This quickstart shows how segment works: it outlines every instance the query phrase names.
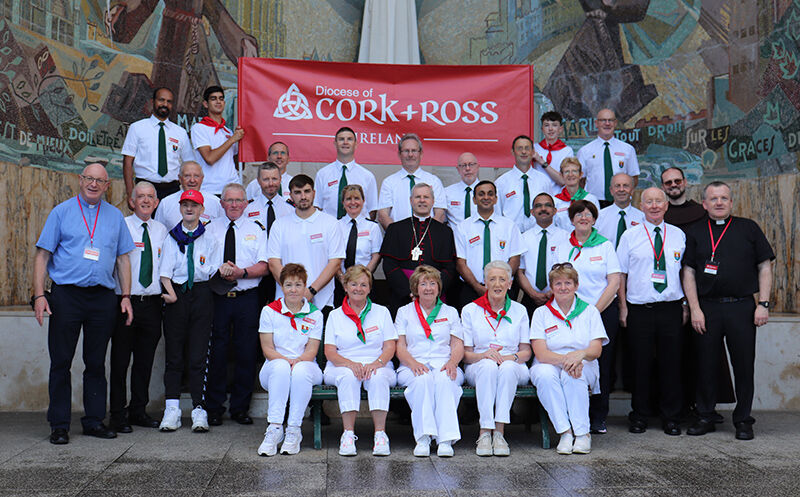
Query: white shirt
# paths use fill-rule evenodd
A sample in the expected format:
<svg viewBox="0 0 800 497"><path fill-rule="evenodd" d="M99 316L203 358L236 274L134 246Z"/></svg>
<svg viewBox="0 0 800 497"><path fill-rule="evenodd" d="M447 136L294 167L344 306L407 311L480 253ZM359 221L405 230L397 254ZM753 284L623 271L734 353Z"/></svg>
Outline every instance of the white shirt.
<svg viewBox="0 0 800 497"><path fill-rule="evenodd" d="M194 283L208 281L218 269L222 262L222 246L213 238L205 233L194 241L193 255L194 265ZM187 257L188 245L182 253L173 237L169 235L165 238L162 261L160 267L160 276L171 279L176 284L181 285L188 280L188 261Z"/></svg>
<svg viewBox="0 0 800 497"><path fill-rule="evenodd" d="M560 150L550 152L551 156L551 161L548 167L560 173L560 167L563 160L569 157L574 157L574 152L572 148L567 146ZM546 175L550 183L551 189L549 193L555 194L560 192L563 187L556 182L549 176L541 165L537 163L533 163L537 171L539 171ZM539 154L542 158L546 160L548 151L539 145L539 143L534 143L534 151Z"/></svg>
<svg viewBox="0 0 800 497"><path fill-rule="evenodd" d="M169 231L183 220L180 211L180 197L184 191L180 190L179 191L169 195L161 200L156 211L154 218L163 224ZM200 217L200 221L207 225L212 220L218 217L224 217L225 213L221 206L219 198L212 193L201 190L204 198L204 210Z"/></svg>
<svg viewBox="0 0 800 497"><path fill-rule="evenodd" d="M625 214L624 218L627 230L644 222L644 214L638 209L629 204L627 208L621 209L614 204L600 210L595 226L602 235L611 241L614 246L617 247L617 232L620 216L619 212L624 210Z"/></svg>
<svg viewBox="0 0 800 497"><path fill-rule="evenodd" d="M415 308L414 301L398 309L395 324L398 336L405 336L408 350L413 358L422 363L428 363L432 360L441 361L448 361L451 355L450 336L463 340L464 336L459 316L456 309L445 304L442 305L433 323L430 324L432 340L426 337L424 329L421 324ZM428 314L421 308L423 317L427 318Z"/></svg>
<svg viewBox="0 0 800 497"><path fill-rule="evenodd" d="M329 315L325 326L324 345L335 345L339 354L347 359L364 364L375 362L382 352L384 340L397 340L398 336L390 314L387 308L373 302L371 309L362 322L362 326L366 339L366 344L358 338L358 330L354 321L345 315L341 307L334 309Z"/></svg>
<svg viewBox="0 0 800 497"><path fill-rule="evenodd" d="M342 163L337 160L325 166L317 172L315 180L315 193L314 205L332 216L337 217L339 205L342 205L339 196L339 184L342 174ZM360 185L364 192L365 201L363 211L367 213L377 210L378 200L378 190L375 176L365 168L353 161L343 165L347 168L345 173L348 185Z"/></svg>
<svg viewBox="0 0 800 497"><path fill-rule="evenodd" d="M473 347L473 352L478 353L486 352L492 344L503 355L509 355L519 352L519 343L529 343L529 330L527 312L524 306L515 301L511 301L509 310L507 315L512 319L510 324L504 317L499 322L490 316L488 312L473 302L468 303L462 310L461 319L464 335L464 346Z"/></svg>
<svg viewBox="0 0 800 497"><path fill-rule="evenodd" d="M409 174L405 169L401 168L400 170L385 178L381 186L378 204L378 209L391 208L390 217L394 222L408 218L412 215L410 199L411 193ZM412 174L416 184L425 183L432 187L434 196L434 208L446 209L446 197L442 183L437 177L419 168Z"/></svg>
<svg viewBox="0 0 800 497"><path fill-rule="evenodd" d="M246 186L246 195L248 200L254 199L263 194L261 187L256 179L254 179ZM290 193L289 186L292 176L285 172L281 177L281 195L288 199Z"/></svg>
<svg viewBox="0 0 800 497"><path fill-rule="evenodd" d="M535 222L532 212L530 217L525 217L523 206L524 195L522 175L527 173L527 182L529 190L531 204L536 196L541 192L550 193L550 179L533 168L524 173L514 165L510 170L503 174L495 181L501 214L515 222L521 231L527 231ZM534 210L531 205L530 210Z"/></svg>
<svg viewBox="0 0 800 497"><path fill-rule="evenodd" d="M376 222L369 220L363 212L356 219L357 238L355 256L355 264L361 264L366 266L373 254L380 253L380 249L383 241L383 236L380 225ZM337 222L337 224L346 250L352 225L351 222L352 218L347 214ZM342 271L345 272L344 258L341 267Z"/></svg>
<svg viewBox="0 0 800 497"><path fill-rule="evenodd" d="M605 172L604 161L605 141L598 137L581 148L576 155L581 164L583 173L586 178L586 184L585 189L600 199L606 199L605 182ZM629 144L612 137L608 142L611 156L612 168L612 176L619 173L626 173L633 177L640 175L640 169L635 149Z"/></svg>
<svg viewBox="0 0 800 497"><path fill-rule="evenodd" d="M249 203L244 212L243 216L254 221L258 221L266 231L269 205L268 206L269 199L259 190L258 195ZM294 214L295 208L287 202L285 198L276 194L272 201L272 205L276 220L282 217Z"/></svg>
<svg viewBox="0 0 800 497"><path fill-rule="evenodd" d="M522 234L522 244L525 249L520 261L520 269L524 269L526 277L535 290L542 292L550 291L548 274L553 264L558 263L557 253L556 251L559 244L566 243L570 234L562 229L551 223L549 227L545 228L547 232L545 263L545 286L542 290L536 286L539 252L541 241L543 228L537 224Z"/></svg>
<svg viewBox="0 0 800 497"><path fill-rule="evenodd" d="M574 228L569 216L568 210L572 202L563 200L554 196L553 195L556 211L557 211L553 222L559 227L569 232L571 232ZM600 210L600 205L597 197L588 192L584 200L591 202L597 207L598 211Z"/></svg>
<svg viewBox="0 0 800 497"><path fill-rule="evenodd" d="M322 312L318 309L310 313L310 305L305 299L299 313L309 313L308 315L301 318L295 318L296 330L291 326L291 318L282 313L290 312L281 298L281 313L277 312L268 306L264 306L261 312L259 326L259 333L273 334L273 343L277 352L290 359L298 358L305 350L309 339L322 340L323 320Z"/></svg>
<svg viewBox="0 0 800 497"><path fill-rule="evenodd" d="M454 231L454 237L457 257L465 260L467 265L479 283L483 284L484 280L484 240L485 224L483 218L477 213L458 225ZM521 242L521 235L518 227L512 220L493 213L489 218L490 244L490 261L500 260L507 262L512 257L522 254L525 250Z"/></svg>
<svg viewBox="0 0 800 497"><path fill-rule="evenodd" d="M232 132L227 126L215 132L215 128L198 122L190 128L192 145L195 150L195 161L201 165L204 173L203 185L205 190L217 194L221 194L224 186L230 183L240 183L240 178L237 172L234 158L238 153L238 143L234 143L217 162L211 165L207 163L198 149L204 146L209 146L211 150L219 148L232 136Z"/></svg>
<svg viewBox="0 0 800 497"><path fill-rule="evenodd" d="M681 262L685 247L685 236L682 230L663 221L660 225L663 244L663 256L665 263L667 282L667 288L660 294L654 287L651 277L654 267L654 249L650 242L655 243L654 225L645 220L644 223L623 233L617 249L621 272L627 274L627 301L633 304L640 304L678 300L684 297L679 274L681 267Z"/></svg>
<svg viewBox="0 0 800 497"><path fill-rule="evenodd" d="M470 215L477 214L477 207L474 201L474 188L480 181L477 177L471 185L464 184L463 180L456 183L445 188L445 192L447 203L447 221L450 227L454 229L461 222L465 219L466 187L470 188L469 196L470 208Z"/></svg>
<svg viewBox="0 0 800 497"><path fill-rule="evenodd" d="M253 221L243 215L234 222L236 266L243 269L247 268L261 261L268 262L266 251L266 232ZM222 255L221 263L224 263L224 249L227 232L230 220L226 215L215 219L206 226L207 233L203 236L209 236L216 240ZM238 279L231 291L243 291L258 287L261 277L250 277L246 279Z"/></svg>
<svg viewBox="0 0 800 497"><path fill-rule="evenodd" d="M168 119L163 121L166 140L167 164L167 174L162 177L158 172L159 123L163 122L152 116L135 122L130 125L121 150L122 155L133 157L134 174L136 178L145 180L155 183L166 183L178 180L179 169L182 162L194 159L194 155L188 135L184 129Z"/></svg>
<svg viewBox="0 0 800 497"><path fill-rule="evenodd" d="M306 219L299 218L296 213L277 219L272 227L267 244L267 257L280 259L282 266L291 263L298 263L304 266L308 274L307 282L310 286L318 277L331 259L343 259L345 255L345 243L340 234L335 217L314 209L313 215ZM319 289L313 300L317 308L332 305L334 285L333 278L323 288ZM280 286L276 281L276 298L284 296Z"/></svg>
<svg viewBox="0 0 800 497"><path fill-rule="evenodd" d="M144 248L144 244L142 240L144 230L142 226L144 222L137 215L133 214L124 218L136 248L129 254L131 269L131 295L144 296L158 295L162 294L159 278L159 271L164 239L169 235L164 225L150 218L147 223L152 253L152 277L151 284L144 289L139 281L139 276ZM122 295L118 276L115 269L116 295Z"/></svg>
<svg viewBox="0 0 800 497"><path fill-rule="evenodd" d="M562 354L587 348L592 340L597 339L601 340L602 345L609 343L599 311L592 305L590 305L576 317L570 320L572 327L568 326L565 322L553 315L549 308L542 306L535 310L532 317L530 331L530 340L545 339L548 350L555 353ZM590 361L583 361L584 367L594 371L595 375L586 375L597 379L596 383L590 386L593 394L600 393L599 382L599 365L597 359ZM565 313L554 300L552 304L565 318L574 309L578 299L574 299L571 308ZM541 362L534 357L534 365Z"/></svg>
<svg viewBox="0 0 800 497"><path fill-rule="evenodd" d="M580 252L572 246L567 238L557 247L557 256L558 262L570 262L579 275L578 297L592 305L596 304L608 284L607 275L620 272L620 265L613 244L609 241L593 247L584 247ZM568 257L572 250L572 258Z"/></svg>

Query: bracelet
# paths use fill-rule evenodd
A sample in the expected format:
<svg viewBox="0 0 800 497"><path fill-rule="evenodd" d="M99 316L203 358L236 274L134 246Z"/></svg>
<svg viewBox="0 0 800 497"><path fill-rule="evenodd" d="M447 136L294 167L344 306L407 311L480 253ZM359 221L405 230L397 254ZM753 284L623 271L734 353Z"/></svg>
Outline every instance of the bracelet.
<svg viewBox="0 0 800 497"><path fill-rule="evenodd" d="M314 296L317 295L317 290L316 290L311 286L309 286L308 289L310 293Z"/></svg>
<svg viewBox="0 0 800 497"><path fill-rule="evenodd" d="M122 294L121 297L123 299L128 298L130 301L131 295L129 294Z"/></svg>
<svg viewBox="0 0 800 497"><path fill-rule="evenodd" d="M32 297L31 301L34 302L38 299L41 298L45 297L45 294L40 294L42 295L39 295Z"/></svg>
<svg viewBox="0 0 800 497"><path fill-rule="evenodd" d="M381 363L382 365L386 365L385 364L381 358L380 359L380 355L377 359L377 361Z"/></svg>
<svg viewBox="0 0 800 497"><path fill-rule="evenodd" d="M519 362L519 357L517 353L515 353L514 356L514 360L515 362Z"/></svg>

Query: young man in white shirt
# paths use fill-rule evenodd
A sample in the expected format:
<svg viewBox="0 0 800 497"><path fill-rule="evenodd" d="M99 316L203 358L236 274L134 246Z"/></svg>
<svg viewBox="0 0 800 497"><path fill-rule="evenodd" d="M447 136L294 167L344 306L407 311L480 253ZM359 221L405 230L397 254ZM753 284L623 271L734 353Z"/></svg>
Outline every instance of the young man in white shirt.
<svg viewBox="0 0 800 497"><path fill-rule="evenodd" d="M457 170L462 180L445 188L445 194L447 198L447 222L450 227L454 229L465 219L473 215L476 211L476 206L474 198L474 190L479 180L479 164L477 159L472 153L467 152L460 154L457 160Z"/></svg>
<svg viewBox="0 0 800 497"><path fill-rule="evenodd" d="M534 160L537 170L548 176L551 189L548 193L554 194L559 192L564 184L563 179L559 173L562 159L575 156L572 148L568 146L559 138L563 131L563 120L560 114L554 111L549 111L542 114L540 119L542 133L545 139L534 145Z"/></svg>
<svg viewBox="0 0 800 497"><path fill-rule="evenodd" d="M638 209L632 206L631 202L634 185L633 178L625 173L617 173L612 179L610 189L614 200L614 204L601 209L595 227L605 237L617 248L619 242L619 238L627 229L640 224L644 221L644 214Z"/></svg>
<svg viewBox="0 0 800 497"><path fill-rule="evenodd" d="M204 178L203 170L199 163L192 160L184 162L181 166L179 178L180 184L180 190L162 199L154 217L158 221L163 224L169 230L181 222L180 199L184 191L197 190L204 194L205 207L200 215L200 221L205 224L224 214L218 198L213 194L202 189Z"/></svg>
<svg viewBox="0 0 800 497"><path fill-rule="evenodd" d="M532 226L534 220L531 215L531 209L532 199L540 193L550 191L550 182L549 178L532 167L532 162L534 158L533 142L529 136L520 135L513 140L511 149L515 162L514 166L495 181L497 188L501 215L513 220L522 233Z"/></svg>
<svg viewBox="0 0 800 497"><path fill-rule="evenodd" d="M203 106L209 113L191 127L191 141L196 152L195 159L203 167L205 190L219 196L224 186L229 183L237 183L241 181L237 172L238 154L238 143L244 136L244 130L237 126L233 132L228 128L222 115L225 109L225 98L223 88L215 85L206 89L203 95Z"/></svg>
<svg viewBox="0 0 800 497"><path fill-rule="evenodd" d="M268 161L273 163L278 166L280 175L280 184L278 190L278 194L289 200L289 182L292 176L286 172L290 159L288 146L282 142L278 141L271 144L268 150ZM257 178L247 185L246 190L248 201L257 197L260 189Z"/></svg>

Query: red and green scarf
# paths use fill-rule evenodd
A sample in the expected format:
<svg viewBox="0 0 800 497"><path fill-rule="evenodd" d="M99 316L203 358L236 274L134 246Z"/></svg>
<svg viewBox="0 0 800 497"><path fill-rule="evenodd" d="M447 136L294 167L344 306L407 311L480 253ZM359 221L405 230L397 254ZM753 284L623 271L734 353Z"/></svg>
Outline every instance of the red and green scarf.
<svg viewBox="0 0 800 497"><path fill-rule="evenodd" d="M560 193L555 195L555 197L563 201L572 202L583 199L587 196L588 192L582 188L579 187L575 194L571 195L565 186Z"/></svg>
<svg viewBox="0 0 800 497"><path fill-rule="evenodd" d="M587 247L593 247L601 244L609 240L599 234L597 228L592 228L592 232L585 242L581 245L577 238L574 229L569 237L569 241L573 248L569 252L568 260L577 260L581 253L582 248ZM571 257L576 248L578 252L574 259Z"/></svg>
<svg viewBox="0 0 800 497"><path fill-rule="evenodd" d="M372 306L371 300L367 296L366 304L360 315L356 314L356 313L349 304L349 297L346 296L343 301L342 305L342 309L345 315L351 319L357 325L357 337L364 343L366 343L366 336L363 327L363 322L365 319Z"/></svg>
<svg viewBox="0 0 800 497"><path fill-rule="evenodd" d="M283 306L282 297L268 304L271 309L280 314L286 316L290 318L290 322L293 329L297 330L296 319L301 319L314 312L318 310L318 309L313 303L309 303L309 312L299 312L294 314L290 311L282 312Z"/></svg>
<svg viewBox="0 0 800 497"><path fill-rule="evenodd" d="M548 151L545 161L547 164L552 166L551 162L552 160L552 151L558 151L562 149L566 148L566 144L558 138L552 145L548 144L546 139L543 139L539 144L541 148L542 148Z"/></svg>
<svg viewBox="0 0 800 497"><path fill-rule="evenodd" d="M547 301L545 305L555 317L565 322L570 329L572 326L571 321L580 315L589 305L588 303L575 296L576 302L573 310L565 317L553 306L554 297Z"/></svg>
<svg viewBox="0 0 800 497"><path fill-rule="evenodd" d="M511 305L511 300L507 294L505 298L504 308L500 311L496 312L492 309L488 299L488 292L473 301L479 306L484 309L487 313L499 323L501 319L506 319L509 323L513 323L511 319L507 314Z"/></svg>
<svg viewBox="0 0 800 497"><path fill-rule="evenodd" d="M427 338L433 341L434 339L430 325L433 324L439 313L443 304L441 300L437 296L437 302L427 317L428 318L423 317L423 312L418 300L419 299L414 300L415 309L421 325Z"/></svg>

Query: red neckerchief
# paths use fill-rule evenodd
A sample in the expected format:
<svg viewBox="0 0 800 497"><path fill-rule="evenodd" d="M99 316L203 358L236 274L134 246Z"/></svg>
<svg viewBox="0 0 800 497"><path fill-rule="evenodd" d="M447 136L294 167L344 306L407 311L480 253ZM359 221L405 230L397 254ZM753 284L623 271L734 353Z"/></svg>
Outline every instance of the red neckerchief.
<svg viewBox="0 0 800 497"><path fill-rule="evenodd" d="M297 330L295 318L302 318L313 312L317 309L313 304L309 303L309 312L305 313L301 312L294 314L290 311L282 312L282 299L280 298L268 304L268 308L269 307L279 314L286 316L290 318L290 323L293 329Z"/></svg>
<svg viewBox="0 0 800 497"><path fill-rule="evenodd" d="M224 131L226 122L224 118L222 118L222 122L218 123L212 119L208 116L206 116L201 119L200 123L210 127L214 127L214 134L221 130Z"/></svg>
<svg viewBox="0 0 800 497"><path fill-rule="evenodd" d="M575 308L565 317L553 306L554 298L553 296L546 302L546 306L555 317L565 322L570 329L572 326L571 321L583 312L588 306L586 302L575 296Z"/></svg>
<svg viewBox="0 0 800 497"><path fill-rule="evenodd" d="M543 139L539 144L542 148L548 151L547 155L545 160L547 164L551 164L552 156L551 151L558 151L566 147L565 143L558 138L552 145L548 145L546 139Z"/></svg>
<svg viewBox="0 0 800 497"><path fill-rule="evenodd" d="M506 308L496 312L492 309L488 299L488 292L477 299L473 301L475 303L486 311L491 317L499 322L501 319L505 319L511 324L511 318L506 315ZM507 307L509 303L510 298L506 294L506 307Z"/></svg>
<svg viewBox="0 0 800 497"><path fill-rule="evenodd" d="M571 194L568 191L566 187L564 187L561 192L555 195L555 197L559 199L567 202L571 202L572 198Z"/></svg>
<svg viewBox="0 0 800 497"><path fill-rule="evenodd" d="M362 317L365 317L371 308L371 300L367 296L367 302L360 316L353 310L349 303L349 297L346 296L343 301L342 305L342 309L345 315L355 323L357 327L357 337L364 343L366 343L366 336L363 327Z"/></svg>

